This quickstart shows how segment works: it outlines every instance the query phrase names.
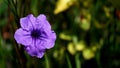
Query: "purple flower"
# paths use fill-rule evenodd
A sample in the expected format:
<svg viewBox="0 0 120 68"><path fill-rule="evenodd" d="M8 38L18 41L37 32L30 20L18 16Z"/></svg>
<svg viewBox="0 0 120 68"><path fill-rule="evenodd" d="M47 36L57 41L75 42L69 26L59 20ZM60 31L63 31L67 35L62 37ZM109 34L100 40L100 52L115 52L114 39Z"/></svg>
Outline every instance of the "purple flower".
<svg viewBox="0 0 120 68"><path fill-rule="evenodd" d="M47 20L45 15L41 14L37 17L35 17L31 14L26 17L20 19L20 22L21 28L17 29L15 33L14 37L18 44L22 44L25 48L26 51L29 55L39 57L37 58L42 58L46 49L49 49L53 47L56 39L56 35L54 31L50 29L52 28L51 27L48 21Z"/></svg>

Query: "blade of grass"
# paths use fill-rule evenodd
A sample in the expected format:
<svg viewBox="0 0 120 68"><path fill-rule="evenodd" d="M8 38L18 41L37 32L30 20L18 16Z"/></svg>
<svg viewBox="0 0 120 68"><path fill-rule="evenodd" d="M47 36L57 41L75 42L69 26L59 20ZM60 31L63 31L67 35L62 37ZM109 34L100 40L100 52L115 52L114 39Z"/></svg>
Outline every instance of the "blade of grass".
<svg viewBox="0 0 120 68"><path fill-rule="evenodd" d="M72 68L72 67L69 56L68 55L67 53L66 56L67 61L68 65L68 68Z"/></svg>

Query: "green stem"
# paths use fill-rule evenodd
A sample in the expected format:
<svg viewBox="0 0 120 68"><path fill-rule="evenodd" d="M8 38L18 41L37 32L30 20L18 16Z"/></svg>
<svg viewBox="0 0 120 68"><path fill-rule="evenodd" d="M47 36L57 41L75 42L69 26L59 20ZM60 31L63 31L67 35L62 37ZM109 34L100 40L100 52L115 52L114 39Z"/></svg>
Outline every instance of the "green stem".
<svg viewBox="0 0 120 68"><path fill-rule="evenodd" d="M77 53L75 56L76 68L81 68L81 63L79 58L79 54Z"/></svg>
<svg viewBox="0 0 120 68"><path fill-rule="evenodd" d="M48 60L47 54L45 54L45 58L46 64L46 68L50 68L50 64L49 66L50 62L49 64L49 58Z"/></svg>

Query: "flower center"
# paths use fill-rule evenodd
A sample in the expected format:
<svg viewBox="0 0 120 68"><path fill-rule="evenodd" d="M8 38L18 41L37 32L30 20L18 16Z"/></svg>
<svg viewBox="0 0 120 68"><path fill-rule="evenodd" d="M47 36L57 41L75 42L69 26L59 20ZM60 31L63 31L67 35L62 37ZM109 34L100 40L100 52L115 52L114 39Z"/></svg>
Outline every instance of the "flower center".
<svg viewBox="0 0 120 68"><path fill-rule="evenodd" d="M37 30L32 30L31 34L32 38L36 38L35 39L40 37L40 30L36 29Z"/></svg>

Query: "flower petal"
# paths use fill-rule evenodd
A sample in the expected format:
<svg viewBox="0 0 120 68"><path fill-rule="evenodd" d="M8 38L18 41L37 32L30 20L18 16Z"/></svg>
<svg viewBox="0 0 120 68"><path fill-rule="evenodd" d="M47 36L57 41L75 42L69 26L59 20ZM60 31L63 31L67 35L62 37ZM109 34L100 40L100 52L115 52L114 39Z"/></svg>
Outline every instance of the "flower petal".
<svg viewBox="0 0 120 68"><path fill-rule="evenodd" d="M39 50L33 46L29 46L25 48L25 49L29 55L33 56L31 57L37 56L35 57L42 58L43 57L45 50Z"/></svg>
<svg viewBox="0 0 120 68"><path fill-rule="evenodd" d="M44 51L40 51L40 53L39 51L36 57L41 58L44 56Z"/></svg>
<svg viewBox="0 0 120 68"><path fill-rule="evenodd" d="M36 26L34 26L36 18L31 14L26 17L20 19L20 24L23 29L28 30L32 29Z"/></svg>
<svg viewBox="0 0 120 68"><path fill-rule="evenodd" d="M46 48L49 49L55 46L54 45L56 39L56 35L54 31L52 31L52 33L50 35L48 39L50 39L50 40L48 44L50 45L46 45Z"/></svg>
<svg viewBox="0 0 120 68"><path fill-rule="evenodd" d="M41 39L37 39L36 42L35 46L38 50L42 50L46 49L45 45L46 45L47 42L46 42Z"/></svg>
<svg viewBox="0 0 120 68"><path fill-rule="evenodd" d="M40 14L37 18L38 21L39 19L39 23L42 24L45 29L51 29L51 27L48 21L47 20L45 15L44 14Z"/></svg>
<svg viewBox="0 0 120 68"><path fill-rule="evenodd" d="M36 48L33 46L30 45L25 48L25 49L28 54L32 56L36 56L38 51L37 52Z"/></svg>
<svg viewBox="0 0 120 68"><path fill-rule="evenodd" d="M26 46L31 44L32 39L30 35L30 32L26 31L21 28L17 30L16 31L14 35L14 37L18 44L22 44L22 45Z"/></svg>
<svg viewBox="0 0 120 68"><path fill-rule="evenodd" d="M51 33L50 38L54 40L56 40L56 33L53 31L51 31Z"/></svg>
<svg viewBox="0 0 120 68"><path fill-rule="evenodd" d="M40 49L49 49L53 47L56 39L56 35L57 34L53 33L52 32L51 37L45 38L46 37L41 37L37 40L36 45L37 48Z"/></svg>

